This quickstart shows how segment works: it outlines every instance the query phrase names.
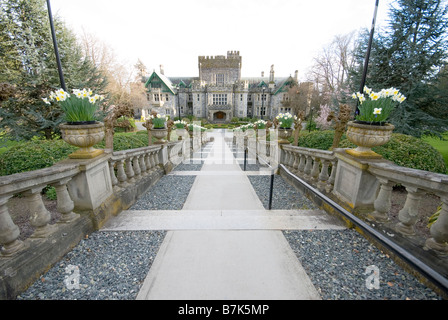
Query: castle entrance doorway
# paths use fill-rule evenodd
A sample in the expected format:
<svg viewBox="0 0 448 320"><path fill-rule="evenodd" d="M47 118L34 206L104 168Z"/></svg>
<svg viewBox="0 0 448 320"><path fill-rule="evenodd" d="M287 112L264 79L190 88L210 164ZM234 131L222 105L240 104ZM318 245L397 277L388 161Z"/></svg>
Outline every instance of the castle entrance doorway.
<svg viewBox="0 0 448 320"><path fill-rule="evenodd" d="M225 121L226 117L226 113L221 111L217 111L219 112L214 113L214 119L212 120L217 121Z"/></svg>

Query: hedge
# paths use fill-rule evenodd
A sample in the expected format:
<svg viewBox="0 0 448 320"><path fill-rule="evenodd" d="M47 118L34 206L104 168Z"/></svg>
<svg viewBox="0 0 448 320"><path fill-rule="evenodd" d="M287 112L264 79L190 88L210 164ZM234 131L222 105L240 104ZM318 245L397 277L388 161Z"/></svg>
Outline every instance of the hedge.
<svg viewBox="0 0 448 320"><path fill-rule="evenodd" d="M21 172L36 170L51 166L69 156L67 155L73 152L78 148L72 146L61 140L39 140L37 141L29 141L17 144L0 154L0 176L8 175ZM148 146L148 134L124 133L115 133L114 138L114 151L124 150ZM94 146L97 148L105 148L104 141Z"/></svg>
<svg viewBox="0 0 448 320"><path fill-rule="evenodd" d="M382 146L372 148L372 150L383 156L384 158L393 162L398 165L411 168L446 174L447 170L444 160L440 152L429 144L421 139L411 136L397 133L393 133L389 142ZM303 133L299 138L299 146L318 149L327 150L332 146L334 130L326 130L324 131L314 131L307 133ZM356 146L352 143L343 134L339 147L342 148L355 148Z"/></svg>

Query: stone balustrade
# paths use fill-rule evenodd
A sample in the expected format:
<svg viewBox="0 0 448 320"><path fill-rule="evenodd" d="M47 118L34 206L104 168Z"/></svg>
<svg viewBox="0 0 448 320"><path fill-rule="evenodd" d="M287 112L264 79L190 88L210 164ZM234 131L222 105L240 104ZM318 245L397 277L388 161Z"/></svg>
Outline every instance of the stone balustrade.
<svg viewBox="0 0 448 320"><path fill-rule="evenodd" d="M49 168L0 177L0 299L11 299L39 276L43 272L55 263L87 234L99 229L109 218L128 208L162 176L168 172L181 161L185 150L186 140L164 144L103 154L92 159L66 159ZM13 196L22 197L29 210L29 221L34 230L30 237L20 236L19 226L15 223L8 209L8 203ZM51 214L45 206L42 196L42 190L48 186L54 186L57 196L57 209L61 217L56 223L51 224Z"/></svg>
<svg viewBox="0 0 448 320"><path fill-rule="evenodd" d="M113 152L111 157L109 160L109 167L112 185L115 190L117 186L123 188L147 175L152 171L154 171L161 162L159 153L162 148L161 144L152 146L134 149L130 149L121 151Z"/></svg>
<svg viewBox="0 0 448 320"><path fill-rule="evenodd" d="M378 179L380 185L378 194L374 202L374 211L367 216L374 220L380 222L386 222L390 220L389 212L391 208L392 187L397 184L404 186L407 192L406 200L398 215L398 221L393 228L405 236L412 236L416 235L416 230L415 225L419 218L419 203L421 198L426 194L433 194L440 198L440 202L442 206L438 219L430 228L430 238L426 239L425 246L429 249L433 249L439 252L448 253L448 176L431 172L403 167L387 162L369 164L368 171Z"/></svg>
<svg viewBox="0 0 448 320"><path fill-rule="evenodd" d="M320 150L288 145L282 145L283 155L281 162L283 164L295 174L300 177L303 178L316 186L318 190L322 191L331 192L333 188L337 171L337 166L338 160L333 151Z"/></svg>
<svg viewBox="0 0 448 320"><path fill-rule="evenodd" d="M281 163L287 167L295 175L303 179L334 200L338 200L344 207L368 220L385 225L393 224L393 229L405 237L424 236L421 234L417 234L415 226L420 217L419 208L420 199L426 194L436 195L440 199L441 209L438 219L430 228L430 237L424 241L424 249L432 249L436 252L444 254L448 253L448 175L398 166L391 162L383 159L377 160L357 159L344 153L344 149L337 149L333 151L327 151L286 145L282 145ZM405 203L399 212L397 222L392 221L390 214L393 187L397 185L404 186L407 192ZM371 203L365 203L359 202L359 207L363 209L358 211L358 205L352 199L358 198L371 199ZM344 170L338 169L339 164L344 166ZM336 191L335 180L338 184Z"/></svg>
<svg viewBox="0 0 448 320"><path fill-rule="evenodd" d="M61 218L58 223L69 223L80 216L73 212L74 205L67 188L68 182L76 175L80 172L79 166L75 165L56 165L49 168L5 176L0 179L0 232L1 256L6 257L12 256L26 247L25 243L18 239L20 234L19 229L12 219L8 210L8 201L14 196L21 196L28 206L30 217L30 223L34 228L34 232L30 237L34 239L44 238L51 233L55 226L50 226L51 215L44 205L41 194L43 189L49 185L54 186L57 194L57 209L61 214Z"/></svg>

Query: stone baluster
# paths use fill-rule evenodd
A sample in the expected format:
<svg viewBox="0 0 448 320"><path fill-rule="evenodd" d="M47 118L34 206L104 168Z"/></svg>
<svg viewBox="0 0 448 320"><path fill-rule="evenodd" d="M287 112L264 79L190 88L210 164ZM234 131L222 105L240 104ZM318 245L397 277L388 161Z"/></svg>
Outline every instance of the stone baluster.
<svg viewBox="0 0 448 320"><path fill-rule="evenodd" d="M406 186L407 195L405 203L403 207L399 212L398 218L400 222L395 226L396 230L405 235L414 235L415 231L414 226L418 218L418 208L420 200L424 192L420 189L416 187L410 186Z"/></svg>
<svg viewBox="0 0 448 320"><path fill-rule="evenodd" d="M125 187L127 184L127 176L125 172L124 165L125 160L123 159L117 161L117 178L119 182L119 186L121 187Z"/></svg>
<svg viewBox="0 0 448 320"><path fill-rule="evenodd" d="M139 164L141 172L142 177L143 176L147 175L147 171L145 159L146 158L146 154L144 153L140 155L139 160Z"/></svg>
<svg viewBox="0 0 448 320"><path fill-rule="evenodd" d="M48 224L51 220L51 215L46 208L42 200L41 193L44 186L37 186L37 187L30 189L23 193L26 198L28 204L30 215L30 223L35 229L34 233L29 237L34 238L42 238L47 236L52 231L53 227Z"/></svg>
<svg viewBox="0 0 448 320"><path fill-rule="evenodd" d="M287 150L283 149L284 151L283 153L284 157L283 162L286 167L288 167L288 160L289 154Z"/></svg>
<svg viewBox="0 0 448 320"><path fill-rule="evenodd" d="M302 176L304 172L306 161L306 156L303 154L299 154L300 158L300 162L299 163L297 172L299 176Z"/></svg>
<svg viewBox="0 0 448 320"><path fill-rule="evenodd" d="M386 222L389 218L388 214L391 207L392 188L395 182L382 178L377 178L380 183L380 189L377 197L374 203L374 212L370 213L367 217L370 221L371 220L382 222Z"/></svg>
<svg viewBox="0 0 448 320"><path fill-rule="evenodd" d="M297 152L293 152L294 162L293 160L292 170L295 172L297 172L297 170L299 163L299 154Z"/></svg>
<svg viewBox="0 0 448 320"><path fill-rule="evenodd" d="M327 182L326 188L326 192L328 193L332 191L335 181L337 169L337 161L331 161L332 166L331 167L331 173L329 178Z"/></svg>
<svg viewBox="0 0 448 320"><path fill-rule="evenodd" d="M158 156L159 154L159 150L155 151L152 154L154 164L154 168L156 171L158 164L159 166L159 160Z"/></svg>
<svg viewBox="0 0 448 320"><path fill-rule="evenodd" d="M71 198L68 192L67 188L67 184L72 178L66 178L52 184L56 191L57 199L57 209L60 214L61 212L61 217L59 221L61 223L68 223L73 221L79 217L79 215L73 212L74 207L74 203Z"/></svg>
<svg viewBox="0 0 448 320"><path fill-rule="evenodd" d="M290 151L289 165L292 170L294 170L295 157L295 153L294 151Z"/></svg>
<svg viewBox="0 0 448 320"><path fill-rule="evenodd" d="M146 170L146 171L148 175L151 171L151 168L150 153L148 152L146 152L144 157Z"/></svg>
<svg viewBox="0 0 448 320"><path fill-rule="evenodd" d="M18 252L25 247L24 243L20 240L18 240L20 233L18 226L14 224L9 213L7 205L9 199L13 195L7 196L3 195L0 197L0 252L1 256L10 256Z"/></svg>
<svg viewBox="0 0 448 320"><path fill-rule="evenodd" d="M322 167L318 178L318 182L317 186L320 191L324 191L327 184L327 182L329 178L328 170L329 168L329 160L323 159L321 159Z"/></svg>
<svg viewBox="0 0 448 320"><path fill-rule="evenodd" d="M115 188L117 185L118 187L118 180L115 174L114 166L115 166L116 161L113 160L109 160L109 168L111 179L112 186Z"/></svg>
<svg viewBox="0 0 448 320"><path fill-rule="evenodd" d="M316 157L312 157L313 161L313 164L312 169L310 175L311 181L316 182L318 181L319 171L320 158Z"/></svg>
<svg viewBox="0 0 448 320"><path fill-rule="evenodd" d="M448 194L439 194L442 204L441 210L437 219L431 226L430 230L431 238L426 240L425 247L431 249L438 251L444 254L448 254Z"/></svg>
<svg viewBox="0 0 448 320"><path fill-rule="evenodd" d="M148 159L150 171L154 171L153 170L155 166L154 158L153 157L153 153L155 152L149 152L148 155Z"/></svg>
<svg viewBox="0 0 448 320"><path fill-rule="evenodd" d="M311 178L310 177L311 172L312 168L312 160L311 156L307 155L306 156L306 164L304 170L304 177L307 179Z"/></svg>
<svg viewBox="0 0 448 320"><path fill-rule="evenodd" d="M133 158L132 163L133 163L132 167L133 165L134 176L135 180L139 180L141 177L141 171L139 163L139 159L140 155L135 155Z"/></svg>
<svg viewBox="0 0 448 320"><path fill-rule="evenodd" d="M128 182L135 182L134 175L135 177L135 174L132 165L132 161L133 157L127 157L125 160L126 167L125 171L127 176Z"/></svg>

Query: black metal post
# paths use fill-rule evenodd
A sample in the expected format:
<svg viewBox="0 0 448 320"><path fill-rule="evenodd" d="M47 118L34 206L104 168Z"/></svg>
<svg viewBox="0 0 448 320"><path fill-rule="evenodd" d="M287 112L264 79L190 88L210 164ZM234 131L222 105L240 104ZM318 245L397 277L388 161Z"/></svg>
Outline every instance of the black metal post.
<svg viewBox="0 0 448 320"><path fill-rule="evenodd" d="M272 171L271 175L270 186L269 203L269 210L271 210L272 206L273 187L274 181L274 174Z"/></svg>
<svg viewBox="0 0 448 320"><path fill-rule="evenodd" d="M246 171L247 154L247 148L245 148L244 151L244 171Z"/></svg>
<svg viewBox="0 0 448 320"><path fill-rule="evenodd" d="M181 116L180 109L181 111L180 106L180 87L179 85L178 92L178 114L179 120L181 120Z"/></svg>
<svg viewBox="0 0 448 320"><path fill-rule="evenodd" d="M368 65L373 39L374 30L376 19L379 1L380 0L376 0L374 15L372 22L369 41L365 59L364 64L363 75L361 81L359 92L362 93L365 85L367 73ZM358 109L359 104L359 100L358 100L355 113L355 116L359 114L359 107Z"/></svg>
<svg viewBox="0 0 448 320"><path fill-rule="evenodd" d="M58 69L61 86L61 88L67 91L65 83L60 59L58 49L56 37L55 32L52 15L50 3L50 0L47 0L47 5L51 30L53 41L54 48Z"/></svg>

